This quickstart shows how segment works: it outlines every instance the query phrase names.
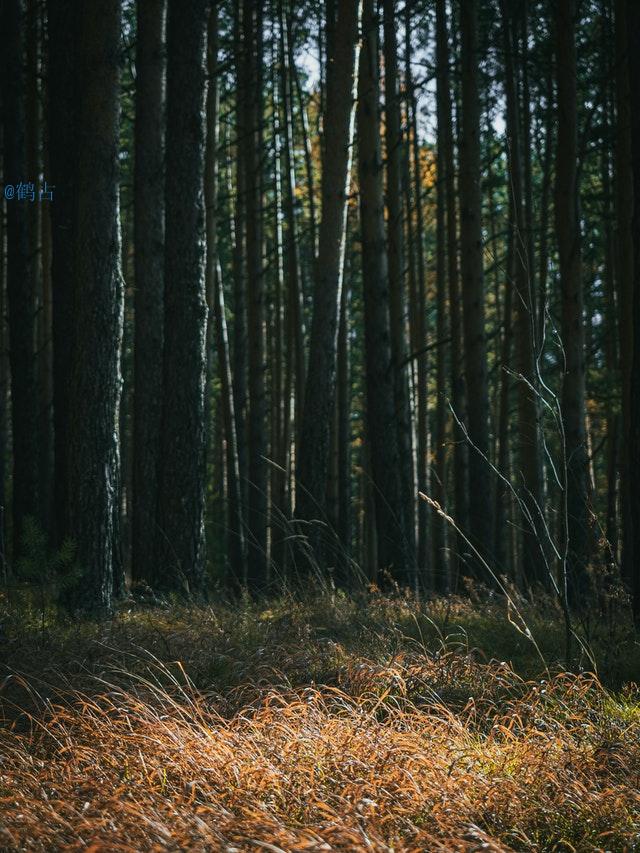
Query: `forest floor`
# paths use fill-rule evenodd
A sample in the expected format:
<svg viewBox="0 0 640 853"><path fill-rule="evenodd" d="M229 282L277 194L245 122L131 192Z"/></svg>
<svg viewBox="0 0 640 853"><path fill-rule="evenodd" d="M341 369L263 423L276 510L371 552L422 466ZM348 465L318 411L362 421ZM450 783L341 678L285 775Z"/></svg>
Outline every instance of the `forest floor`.
<svg viewBox="0 0 640 853"><path fill-rule="evenodd" d="M489 595L425 603L400 594L389 598L374 591L351 597L319 595L223 606L150 608L131 602L107 622L63 622L20 604L0 601L0 850L160 851L164 850L285 851L616 851L640 849L640 691L640 654L632 632L613 616L588 619L581 627L589 652L582 650L568 673L562 667L564 632L559 611L549 602L526 608L520 614Z"/></svg>

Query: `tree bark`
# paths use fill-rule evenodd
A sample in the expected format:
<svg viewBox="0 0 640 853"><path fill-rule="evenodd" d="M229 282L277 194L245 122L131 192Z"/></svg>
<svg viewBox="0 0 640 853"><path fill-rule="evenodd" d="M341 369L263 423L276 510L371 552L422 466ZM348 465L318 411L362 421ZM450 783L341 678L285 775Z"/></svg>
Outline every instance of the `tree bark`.
<svg viewBox="0 0 640 853"><path fill-rule="evenodd" d="M77 544L76 560L82 575L70 595L70 601L84 608L106 610L111 606L115 567L119 565L119 451L120 353L123 317L123 285L121 273L118 174L119 128L119 81L121 4L116 0L107 0L96 7L81 7L77 73L80 84L77 161L75 178L76 196L76 216L74 224L74 275L73 316L75 325L69 386L67 535ZM56 121L67 121L66 116L58 115Z"/></svg>
<svg viewBox="0 0 640 853"><path fill-rule="evenodd" d="M18 557L24 550L23 532L26 519L38 521L40 517L38 481L38 406L36 364L34 352L35 332L35 314L34 259L30 251L33 247L31 234L33 223L29 205L36 203L17 196L7 202L6 238L7 242L7 303L9 319L9 354L11 377L13 455L13 558ZM25 142L25 101L26 81L24 71L25 20L23 3L19 0L5 0L2 9L2 29L6 41L2 61L2 95L4 118L3 136L4 150L4 182L14 186L36 180L36 176L28 176Z"/></svg>
<svg viewBox="0 0 640 853"><path fill-rule="evenodd" d="M405 70L407 93L407 116L411 158L413 166L413 202L415 210L414 250L415 254L415 276L409 316L412 329L412 350L418 354L415 360L416 458L416 479L419 489L430 493L430 475L429 460L430 442L428 418L428 358L426 350L426 300L425 233L422 197L423 188L417 115L417 103L411 65L411 15L409 6L405 4ZM418 500L417 513L417 568L423 584L429 585L429 514L426 502Z"/></svg>
<svg viewBox="0 0 640 853"><path fill-rule="evenodd" d="M332 153L323 162L322 193L322 218L319 231L319 247L316 265L308 366L305 390L296 494L296 515L301 520L309 521L322 516L327 483L331 419L334 405L339 307L341 297L348 183L353 132L354 81L356 77L360 2L352 0L338 0L335 51L327 84L327 105L324 119L326 150Z"/></svg>
<svg viewBox="0 0 640 853"><path fill-rule="evenodd" d="M446 200L447 277L451 343L450 348L450 404L454 414L452 426L453 448L453 514L460 530L468 530L468 450L460 424L466 421L466 408L462 352L462 325L459 274L454 148L450 86L448 38L445 0L436 0L436 36L441 51L447 55L447 61L441 65L441 85L438 91L442 102L438 115L438 148L442 153L442 164L439 160L439 179L443 182ZM452 588L456 590L459 575L466 572L461 557L466 546L460 537L456 536L451 555L450 571Z"/></svg>
<svg viewBox="0 0 640 853"><path fill-rule="evenodd" d="M248 379L249 401L248 432L248 551L247 580L250 588L257 591L264 588L267 581L268 474L266 461L268 456L266 366L263 251L261 162L262 156L262 97L261 93L262 55L261 13L259 4L254 0L244 0L243 6L244 90L244 119L246 138L244 146L246 193L246 242L248 294L247 305L249 374Z"/></svg>
<svg viewBox="0 0 640 853"><path fill-rule="evenodd" d="M386 165L387 242L391 336L391 350L395 415L399 458L400 496L405 521L406 545L410 553L415 550L415 526L413 522L417 497L413 475L411 415L409 396L409 374L407 362L405 303L404 229L401 185L403 146L402 140L396 28L399 23L396 0L384 0L383 14L384 26L385 121Z"/></svg>
<svg viewBox="0 0 640 853"><path fill-rule="evenodd" d="M631 377L635 376L636 380L631 382L629 406L629 432L625 435L630 453L630 471L637 473L640 465L640 390L637 378L640 373L640 242L638 238L640 234L640 108L636 83L640 76L640 10L637 4L628 2L626 20L628 36L628 61L631 102L630 118L631 138L630 150L633 181L633 202L632 235L636 238L633 245L632 313L632 330ZM632 553L636 556L631 582L633 614L636 627L640 626L640 567L636 558L640 553L640 485L636 475L629 485L631 544Z"/></svg>
<svg viewBox="0 0 640 853"><path fill-rule="evenodd" d="M207 95L207 129L205 170L206 244L206 287L209 317L208 322L213 328L218 374L221 387L221 406L226 448L227 489L228 518L227 525L227 549L232 583L236 588L246 584L246 563L245 544L235 411L223 283L217 244L218 166L219 107L218 58L218 25L219 8L217 2L212 4L209 14L207 54L209 83Z"/></svg>
<svg viewBox="0 0 640 853"><path fill-rule="evenodd" d="M491 489L491 471L486 458L489 450L489 413L483 265L483 244L481 216L479 95L478 91L477 0L467 0L461 6L460 24L461 30L462 93L461 130L459 137L460 174L459 183L461 215L461 261L466 383L468 404L469 460L469 531L473 543L490 565L493 548L493 527ZM485 580L481 571L477 566L477 573Z"/></svg>
<svg viewBox="0 0 640 853"><path fill-rule="evenodd" d="M516 319L515 333L518 380L517 450L518 466L517 488L520 494L525 516L520 523L524 583L547 585L550 580L547 576L543 549L544 519L539 401L537 395L538 382L535 362L536 320L533 278L531 274L533 259L530 253L529 230L527 222L525 154L521 144L521 125L514 55L517 44L515 15L506 0L501 1L505 64L505 86L507 106L507 155L509 171L509 183L512 202L515 276L514 280Z"/></svg>
<svg viewBox="0 0 640 853"><path fill-rule="evenodd" d="M74 252L72 234L75 212L76 178L76 154L78 142L79 80L75 72L76 58L79 42L79 26L81 3L77 0L48 0L48 125L50 169L55 201L51 206L52 240L51 276L52 282L53 398L54 440L54 505L56 540L59 545L65 534L67 523L69 448L69 402L72 350L77 326L73 311Z"/></svg>
<svg viewBox="0 0 640 853"><path fill-rule="evenodd" d="M634 539L631 509L631 498L634 479L631 464L631 401L633 384L632 375L634 336L633 311L634 289L634 246L631 226L634 208L631 132L632 111L629 54L630 46L626 15L633 5L626 0L616 0L615 14L616 66L616 106L617 116L615 154L616 234L616 284L618 300L618 328L620 344L620 364L622 377L620 482L622 527L621 572L625 584L629 590L633 590L637 569L634 554Z"/></svg>
<svg viewBox="0 0 640 853"><path fill-rule="evenodd" d="M407 522L401 488L401 462L399 454L394 393L394 376L391 345L389 280L385 241L382 161L378 107L379 99L377 25L373 0L365 0L363 7L363 45L360 57L358 109L358 168L362 249L367 410L366 428L371 450L371 460L376 512L377 550L380 572L387 572L399 582L408 583L413 579L413 567L407 535Z"/></svg>
<svg viewBox="0 0 640 853"><path fill-rule="evenodd" d="M562 306L561 331L564 356L564 369L562 393L562 411L565 459L565 523L566 572L563 580L569 601L576 606L583 606L587 588L586 568L588 556L587 465L585 425L585 368L581 247L577 161L577 98L575 29L576 25L576 0L562 0L556 4L556 56L558 100L557 107L557 135L555 209L556 232L558 244Z"/></svg>
<svg viewBox="0 0 640 853"><path fill-rule="evenodd" d="M165 200L166 210L163 387L163 404L159 482L158 525L156 544L160 587L198 594L204 590L205 576L204 508L205 504L205 400L207 311L205 291L205 218L203 192L204 146L205 43L206 0L169 0L167 24L167 115Z"/></svg>
<svg viewBox="0 0 640 853"><path fill-rule="evenodd" d="M132 536L132 579L154 582L154 559L162 406L162 381L164 261L164 44L165 0L138 0L136 60L134 194L134 274L135 278L134 307L135 337L134 341L133 464Z"/></svg>

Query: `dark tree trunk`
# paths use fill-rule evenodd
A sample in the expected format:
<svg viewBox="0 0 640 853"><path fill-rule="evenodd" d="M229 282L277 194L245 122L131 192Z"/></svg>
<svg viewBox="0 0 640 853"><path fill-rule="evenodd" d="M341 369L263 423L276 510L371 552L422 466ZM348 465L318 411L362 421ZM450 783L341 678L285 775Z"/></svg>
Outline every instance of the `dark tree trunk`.
<svg viewBox="0 0 640 853"><path fill-rule="evenodd" d="M327 484L331 420L334 406L339 308L341 295L348 181L353 131L353 94L357 57L359 4L350 0L338 0L335 51L327 84L327 105L324 120L326 150L332 152L323 162L322 195L322 216L319 233L319 245L316 269L308 366L300 443L300 457L297 469L296 514L299 519L308 521L322 516Z"/></svg>
<svg viewBox="0 0 640 853"><path fill-rule="evenodd" d="M219 127L217 66L218 58L218 6L214 3L209 14L208 39L208 61L209 87L207 97L207 131L205 177L206 228L207 245L206 266L207 296L209 311L209 322L213 328L218 371L221 387L221 404L226 450L228 521L227 525L228 557L233 582L236 587L243 585L246 581L244 530L241 508L242 504L235 413L223 283L218 255L217 238L218 170L217 166L218 132Z"/></svg>
<svg viewBox="0 0 640 853"><path fill-rule="evenodd" d="M233 273L233 311L234 315L232 348L233 384L241 493L243 512L246 516L248 487L247 430L247 384L248 372L247 339L246 234L246 192L244 148L247 142L247 132L244 121L243 99L245 90L242 39L242 21L241 0L235 0L233 29L234 61L236 80L236 94L235 98L236 124L235 155L236 177L234 218Z"/></svg>
<svg viewBox="0 0 640 853"><path fill-rule="evenodd" d="M298 247L298 232L295 213L295 174L293 144L294 140L294 131L292 113L290 52L288 39L289 21L284 12L282 0L279 1L280 29L280 56L282 103L284 138L284 211L286 227L285 254L288 301L288 349L290 362L295 366L295 426L296 448L299 444L306 373L304 342L304 323L302 297L302 286Z"/></svg>
<svg viewBox="0 0 640 853"><path fill-rule="evenodd" d="M636 626L640 626L640 568L637 558L640 553L640 484L636 473L640 470L640 384L637 379L640 374L640 169L640 107L637 84L640 74L640 9L636 3L628 2L627 7L627 25L629 54L629 75L631 98L631 144L630 148L633 179L633 203L632 234L635 238L633 246L633 282L632 287L633 299L632 306L633 328L631 363L631 376L637 377L631 384L629 406L629 433L625 436L630 452L630 469L635 475L629 486L631 541L632 554L636 555L631 582L633 612Z"/></svg>
<svg viewBox="0 0 640 853"><path fill-rule="evenodd" d="M430 492L428 401L428 356L426 350L426 325L427 321L424 212L422 199L423 187L418 129L418 108L411 63L412 50L411 37L411 12L408 3L405 7L405 72L407 92L407 112L408 132L413 169L413 204L415 211L415 225L413 247L415 255L415 274L413 291L410 301L410 318L412 348L415 355L415 376L416 479L419 490ZM423 584L429 586L429 514L426 502L418 500L417 513L417 567Z"/></svg>
<svg viewBox="0 0 640 853"><path fill-rule="evenodd" d="M415 548L415 526L413 522L417 495L413 477L411 417L409 394L409 381L406 345L404 242L404 232L401 184L403 148L401 121L396 28L399 22L396 0L385 0L384 5L385 130L387 174L386 193L388 220L387 234L392 368L393 376L395 416L399 458L400 496L406 526L407 547L411 553Z"/></svg>
<svg viewBox="0 0 640 853"><path fill-rule="evenodd" d="M447 272L451 346L450 351L450 365L451 407L454 413L452 427L453 445L454 517L460 530L468 530L468 482L467 475L468 451L460 424L465 422L465 395L462 352L462 325L459 278L454 149L450 79L447 60L441 68L441 85L438 91L442 102L438 115L438 146L443 155L438 174L444 185L446 201ZM437 37L441 51L448 55L448 41L445 0L438 0L436 8L437 22ZM456 589L459 574L466 571L460 558L466 546L458 535L453 546L450 571L452 587Z"/></svg>
<svg viewBox="0 0 640 853"><path fill-rule="evenodd" d="M631 464L631 400L633 384L632 371L634 336L633 314L634 274L634 246L631 226L634 206L631 137L632 110L627 15L633 5L627 0L616 0L615 15L616 62L616 101L617 115L615 160L617 248L616 261L616 282L618 302L621 377L622 381L621 428L622 432L620 470L622 532L621 571L624 582L629 590L634 589L634 580L638 575L634 552L634 538L631 511L631 498L634 479Z"/></svg>
<svg viewBox="0 0 640 853"><path fill-rule="evenodd" d="M515 331L517 366L519 372L517 431L518 484L525 516L520 522L524 580L528 584L546 584L550 581L546 572L543 545L544 527L539 403L537 395L538 382L535 363L536 319L533 276L529 273L533 267L527 222L525 154L521 144L521 125L514 53L517 42L514 14L508 3L503 0L501 4L505 55L505 84L507 107L507 148L514 246L516 327Z"/></svg>
<svg viewBox="0 0 640 853"><path fill-rule="evenodd" d="M38 477L38 405L36 364L34 352L35 320L34 259L31 254L32 245L31 232L33 220L30 214L30 202L18 196L7 202L7 302L9 321L9 351L11 382L13 451L13 559L23 551L23 532L26 519L39 520ZM28 181L36 181L37 177L28 175L25 142L25 77L24 68L25 24L23 3L19 0L4 0L2 7L2 30L5 41L2 62L3 139L4 149L4 180L7 185L17 186Z"/></svg>
<svg viewBox="0 0 640 853"><path fill-rule="evenodd" d="M78 89L80 82L75 71L81 3L77 0L48 0L48 119L49 159L55 203L51 204L52 246L51 274L52 280L54 468L54 506L56 539L59 544L65 535L66 527L69 473L69 402L72 350L77 326L73 309L74 255L72 231L74 225L76 185L76 154L78 142Z"/></svg>
<svg viewBox="0 0 640 853"><path fill-rule="evenodd" d="M162 381L164 261L164 38L165 0L138 0L137 11L135 154L134 191L134 273L135 277L134 318L135 325L134 370L132 545L132 578L154 582L154 559L162 403Z"/></svg>
<svg viewBox="0 0 640 853"><path fill-rule="evenodd" d="M479 95L478 91L477 0L466 0L461 6L462 125L459 137L460 157L461 259L466 381L468 404L468 429L471 446L469 452L469 530L473 543L490 565L493 548L493 529L491 487L491 470L486 458L489 450L489 417L483 264L483 241L481 216Z"/></svg>
<svg viewBox="0 0 640 853"><path fill-rule="evenodd" d="M203 190L204 150L205 32L207 0L169 0L167 23L167 86L165 274L163 386L163 399L157 539L158 583L161 587L195 593L203 592L205 581L204 509L205 505L205 400L207 310L205 294L205 224Z"/></svg>
<svg viewBox="0 0 640 853"><path fill-rule="evenodd" d="M120 350L123 317L118 184L120 28L121 3L117 0L107 0L97 6L82 5L77 73L80 84L78 147L76 170L76 217L74 225L74 276L73 317L75 325L69 388L67 533L77 545L76 559L82 575L70 599L81 607L108 609L111 603L115 567L120 561L117 523L119 490L119 450ZM68 117L58 114L56 121L66 121Z"/></svg>
<svg viewBox="0 0 640 853"><path fill-rule="evenodd" d="M8 445L9 433L9 384L10 380L8 358L8 330L6 324L6 288L5 215L4 198L0 198L0 578L6 583L8 571L6 546L7 542L6 531L7 533L6 517ZM2 141L3 121L0 114L0 146Z"/></svg>
<svg viewBox="0 0 640 853"><path fill-rule="evenodd" d="M577 163L576 29L576 0L559 0L556 6L556 57L558 100L555 206L556 230L558 244L562 306L561 332L564 355L564 372L562 392L562 413L565 445L566 573L565 582L569 599L575 606L582 606L587 589L588 531L587 488L588 467L585 427L585 367L581 249Z"/></svg>
<svg viewBox="0 0 640 853"><path fill-rule="evenodd" d="M267 582L268 473L266 460L268 456L266 366L262 212L262 127L262 99L261 90L262 68L262 18L259 4L254 0L243 0L244 72L244 123L246 135L244 146L244 164L246 187L246 240L248 293L247 299L249 375L248 379L249 401L248 434L248 548L247 581L251 589L261 590Z"/></svg>
<svg viewBox="0 0 640 853"><path fill-rule="evenodd" d="M389 277L385 242L382 162L378 105L379 99L377 25L373 0L365 0L363 10L363 43L359 68L358 125L358 167L362 248L367 411L366 426L370 446L376 517L378 568L379 572L389 572L398 582L409 583L413 576L413 564L407 538L406 502L401 494L401 461L399 456L394 393L394 375L391 348Z"/></svg>

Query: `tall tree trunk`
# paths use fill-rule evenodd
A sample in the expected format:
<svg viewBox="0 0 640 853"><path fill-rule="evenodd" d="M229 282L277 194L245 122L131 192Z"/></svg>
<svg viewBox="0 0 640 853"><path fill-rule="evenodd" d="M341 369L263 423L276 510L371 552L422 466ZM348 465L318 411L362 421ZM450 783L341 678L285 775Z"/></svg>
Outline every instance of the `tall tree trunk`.
<svg viewBox="0 0 640 853"><path fill-rule="evenodd" d="M134 274L135 278L134 307L135 337L134 341L133 464L132 537L132 578L154 581L154 553L162 408L162 382L164 258L164 42L165 0L138 0L137 7L134 191Z"/></svg>
<svg viewBox="0 0 640 853"><path fill-rule="evenodd" d="M280 57L282 105L284 137L284 212L286 227L286 236L285 247L289 321L287 325L289 337L288 350L290 359L295 366L295 435L297 448L301 426L306 372L304 342L304 320L302 298L302 287L298 248L298 232L295 211L295 168L293 148L294 136L292 109L291 86L290 49L288 38L289 20L285 14L283 1L279 0L280 38L279 49Z"/></svg>
<svg viewBox="0 0 640 853"><path fill-rule="evenodd" d="M613 377L618 376L620 359L618 343L616 305L614 212L612 185L611 152L609 146L603 146L601 154L601 176L603 197L602 210L604 253L605 322L606 326L605 355L608 374ZM607 470L607 494L605 524L605 531L613 559L617 562L619 534L618 513L618 467L619 437L619 415L610 396L606 404L606 448ZM609 51L612 32L608 3L604 2L601 22L602 34L602 53L603 63L608 71L604 88L603 137L608 140L612 139L610 117L613 111L612 84L614 77Z"/></svg>
<svg viewBox="0 0 640 853"><path fill-rule="evenodd" d="M246 191L244 147L248 144L243 105L246 86L242 42L242 0L234 0L233 42L236 83L235 108L236 116L235 160L236 172L233 259L233 339L232 366L237 440L243 515L246 516L248 501L247 413L247 393L248 367L247 348L246 225Z"/></svg>
<svg viewBox="0 0 640 853"><path fill-rule="evenodd" d="M399 23L396 0L384 0L385 139L387 172L386 181L388 276L391 334L391 350L395 414L399 458L400 496L405 521L406 546L410 554L415 550L415 526L413 522L416 503L416 490L413 475L411 417L409 394L409 376L407 358L405 304L405 269L404 230L401 181L402 175L403 140L402 141L396 29Z"/></svg>
<svg viewBox="0 0 640 853"><path fill-rule="evenodd" d="M630 451L629 470L637 474L640 464L640 390L637 378L640 373L640 241L638 237L640 233L640 107L638 95L637 82L640 77L640 10L637 4L629 2L627 6L628 58L629 77L631 97L631 142L630 149L633 180L633 204L632 233L636 239L633 245L633 275L631 288L632 298L632 343L631 376L637 379L631 382L629 406L629 431L625 436ZM636 626L640 626L640 569L637 558L640 553L640 485L636 475L629 485L630 522L632 554L636 555L631 582L633 613Z"/></svg>
<svg viewBox="0 0 640 853"><path fill-rule="evenodd" d="M454 414L452 428L453 444L454 516L458 527L465 531L468 526L468 450L460 423L464 423L466 418L462 349L462 323L460 301L454 150L452 119L452 109L448 63L449 52L445 0L436 0L436 35L441 54L445 54L447 61L441 66L439 95L441 104L438 114L438 148L442 153L442 161L439 165L439 179L443 182L446 198L447 275L451 341L450 350L450 404ZM460 558L466 545L458 535L452 550L450 571L452 588L456 589L458 577L463 568Z"/></svg>
<svg viewBox="0 0 640 853"><path fill-rule="evenodd" d="M408 130L413 167L413 202L415 209L414 247L416 268L415 289L411 302L410 321L413 328L412 340L416 357L415 386L416 427L416 477L419 489L430 492L428 401L428 358L426 348L426 304L425 233L422 197L423 187L418 128L417 101L411 66L411 20L410 7L405 4L405 72L407 92ZM424 581L429 575L429 541L428 536L429 520L428 507L425 501L419 501L417 509L417 568Z"/></svg>
<svg viewBox="0 0 640 853"><path fill-rule="evenodd" d="M8 447L9 433L9 386L10 380L8 358L8 338L6 322L6 287L5 212L4 195L0 200L0 577L6 583L8 575L7 553L6 549L7 541L7 520L6 516ZM3 120L0 115L0 145L3 137ZM0 161L0 172L3 165Z"/></svg>
<svg viewBox="0 0 640 853"><path fill-rule="evenodd" d="M352 580L349 570L351 555L351 434L350 405L351 401L349 320L350 308L350 288L348 282L343 284L341 298L340 319L338 335L337 392L337 484L338 506L337 532L340 549L338 560L338 583L344 586Z"/></svg>
<svg viewBox="0 0 640 853"><path fill-rule="evenodd" d="M300 444L300 456L297 468L296 514L299 519L309 521L322 515L327 483L331 419L334 406L339 306L341 297L348 183L353 133L354 80L356 76L360 3L353 0L338 0L335 47L327 83L327 106L324 121L326 150L332 153L324 159L322 183L322 218L319 231L319 246L316 264L311 332Z"/></svg>
<svg viewBox="0 0 640 853"><path fill-rule="evenodd" d="M447 102L448 72L449 55L446 22L445 0L438 0L436 7L436 60L437 72L436 87L437 115L437 200L436 223L436 274L437 340L443 342L446 335L447 321L447 237L446 233L447 215L447 188L446 135L445 131ZM442 342L437 350L436 381L437 398L434 441L435 447L435 473L433 496L444 509L446 502L446 378L445 348ZM450 581L446 556L447 531L443 519L434 517L432 528L435 590L448 593Z"/></svg>
<svg viewBox="0 0 640 853"><path fill-rule="evenodd" d="M262 55L261 10L256 0L244 0L243 11L244 84L245 161L246 199L246 239L248 295L247 303L249 375L248 462L248 555L247 582L254 591L263 588L267 580L267 539L268 485L267 458L268 454L265 328L262 216L261 148L262 132L262 97L261 93Z"/></svg>
<svg viewBox="0 0 640 853"><path fill-rule="evenodd" d="M462 125L459 137L460 155L461 260L466 382L468 405L468 429L471 446L469 452L469 529L473 543L490 563L493 549L493 527L491 489L491 471L486 458L489 450L489 414L483 268L483 244L481 216L479 95L478 91L477 0L465 0L460 9L462 82Z"/></svg>
<svg viewBox="0 0 640 853"><path fill-rule="evenodd" d="M570 602L582 606L587 589L586 567L588 556L587 461L585 426L585 369L581 245L577 164L576 28L576 0L560 0L556 6L556 56L558 103L557 108L557 134L555 208L562 300L562 317L561 328L564 357L564 371L562 393L562 414L565 445L566 575L563 579Z"/></svg>
<svg viewBox="0 0 640 853"><path fill-rule="evenodd" d="M39 524L48 536L50 529L49 506L52 479L50 433L47 428L48 424L43 385L43 359L46 332L44 309L41 214L43 210L48 210L49 205L30 203L28 211L29 252L34 333L34 383L37 396L36 408L37 414L38 517ZM27 0L25 20L26 50L26 175L34 184L34 193L39 190L39 177L43 171L42 164L42 145L43 137L41 129L40 104L41 95L40 84L42 73L40 62L40 30L37 0Z"/></svg>
<svg viewBox="0 0 640 853"><path fill-rule="evenodd" d="M391 345L389 280L385 242L382 161L378 107L379 98L377 24L373 0L365 0L363 8L363 47L360 55L358 109L358 167L362 245L367 412L366 428L371 448L371 458L376 514L377 544L379 571L389 571L396 580L407 583L412 579L412 561L407 539L407 522L401 488L401 462L399 454L394 393L394 376Z"/></svg>
<svg viewBox="0 0 640 853"><path fill-rule="evenodd" d="M35 318L34 259L29 252L32 248L31 229L33 224L28 200L18 196L7 203L7 297L9 321L9 352L11 377L13 455L13 555L15 559L23 549L23 532L26 519L38 520L40 508L38 497L38 408L36 365L34 354ZM19 0L5 0L2 9L2 29L6 42L2 63L1 78L4 119L3 137L4 147L4 179L8 185L21 186L28 180L25 141L25 79L23 53L25 42L25 24L23 3Z"/></svg>
<svg viewBox="0 0 640 853"><path fill-rule="evenodd" d="M205 505L205 402L207 312L205 292L204 244L205 226L203 191L204 145L205 40L206 0L169 0L167 24L167 116L165 201L166 207L163 396L157 539L158 583L163 588L202 592L205 581L204 509Z"/></svg>
<svg viewBox="0 0 640 853"><path fill-rule="evenodd" d="M511 376L510 372L513 336L513 297L515 270L514 198L512 193L509 199L506 272L504 284L503 312L501 319L503 330L499 368L498 412L497 421L497 448L496 467L501 476L496 483L494 521L494 557L497 569L503 571L508 567L512 578L516 577L516 566L509 566L511 551L509 547L509 535L506 529L507 510L511 505L511 495L507 484L511 477L511 458L509 441L510 402Z"/></svg>
<svg viewBox="0 0 640 853"><path fill-rule="evenodd" d="M207 128L205 170L206 244L206 287L209 317L215 343L217 366L221 388L221 407L226 449L227 491L228 516L227 529L227 550L232 579L236 586L244 585L246 578L245 545L235 411L223 283L218 254L217 237L219 103L218 62L218 25L219 7L216 1L209 12L208 36L208 66L209 86L207 96Z"/></svg>
<svg viewBox="0 0 640 853"><path fill-rule="evenodd" d="M79 23L82 4L77 0L48 0L48 129L51 182L55 189L55 203L51 205L52 241L51 275L52 284L54 448L54 503L56 539L59 544L66 533L69 474L69 405L71 361L77 324L73 307L74 253L72 234L75 213L76 179L76 157L78 142L79 80L76 74L76 55L79 43Z"/></svg>
<svg viewBox="0 0 640 853"><path fill-rule="evenodd" d="M632 486L634 481L631 464L631 398L633 385L632 370L634 339L633 311L634 289L634 246L631 227L634 207L631 137L632 109L627 14L633 4L625 0L616 0L615 14L616 66L616 109L617 115L615 161L616 223L617 227L616 282L618 301L620 360L622 382L621 427L622 432L620 470L620 478L622 529L621 573L628 590L634 589L634 580L638 575L634 553L634 540L631 509Z"/></svg>
<svg viewBox="0 0 640 853"><path fill-rule="evenodd" d="M525 515L520 524L524 580L527 584L548 583L542 546L544 530L539 404L537 394L537 376L535 364L536 318L533 277L529 274L532 268L527 221L525 156L521 144L521 126L514 54L518 42L513 10L502 0L501 4L505 55L505 84L507 107L507 137L510 192L512 196L511 210L513 214L514 242L516 327L515 331L517 366L519 374L518 391L518 484Z"/></svg>
<svg viewBox="0 0 640 853"><path fill-rule="evenodd" d="M283 223L284 215L283 192L283 148L282 125L286 124L281 104L280 78L278 72L279 41L275 37L277 22L273 21L271 34L272 38L270 63L271 71L272 106L271 115L273 150L273 169L270 177L273 190L273 247L271 252L274 257L271 305L271 317L267 317L267 325L271 332L270 363L271 387L271 404L270 427L271 435L270 500L270 537L272 570L284 578L287 507L288 463L290 444L290 373L288 359L285 355L287 320L286 314L284 240Z"/></svg>
<svg viewBox="0 0 640 853"><path fill-rule="evenodd" d="M119 129L119 77L121 4L116 0L107 0L95 7L84 5L81 9L77 72L81 87L76 182L76 218L74 226L74 279L73 312L76 328L69 381L68 468L68 534L77 546L76 560L82 574L70 598L82 607L106 609L110 608L115 572L119 564L118 516L119 482L119 406L121 386L120 356L123 316L123 294L121 270L118 176ZM68 118L60 114L55 120L63 122Z"/></svg>

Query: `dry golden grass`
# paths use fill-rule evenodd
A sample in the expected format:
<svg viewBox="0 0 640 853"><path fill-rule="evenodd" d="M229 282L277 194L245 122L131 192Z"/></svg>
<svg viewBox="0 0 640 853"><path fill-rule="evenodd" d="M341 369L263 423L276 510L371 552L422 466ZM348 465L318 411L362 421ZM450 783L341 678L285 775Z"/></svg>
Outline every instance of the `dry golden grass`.
<svg viewBox="0 0 640 853"><path fill-rule="evenodd" d="M640 697L631 686L625 692L609 693L593 675L557 674L547 680L524 680L509 665L487 661L467 648L419 647L389 622L385 635L381 613L398 618L411 603L375 601L369 618L349 602L323 606L288 603L280 610L251 610L243 628L239 612L225 624L223 611L185 611L173 617L158 612L125 614L109 627L91 625L50 632L44 648L32 650L35 642L9 645L13 672L21 658L28 679L9 673L0 694L6 724L0 730L0 849L122 851L176 850L551 851L634 850L640 843ZM362 614L350 635L342 618ZM229 661L206 661L203 655L221 656L223 647ZM154 654L131 648L147 640ZM327 636L333 620L335 638Z"/></svg>

